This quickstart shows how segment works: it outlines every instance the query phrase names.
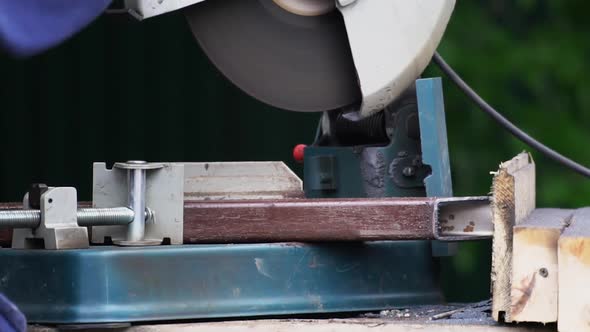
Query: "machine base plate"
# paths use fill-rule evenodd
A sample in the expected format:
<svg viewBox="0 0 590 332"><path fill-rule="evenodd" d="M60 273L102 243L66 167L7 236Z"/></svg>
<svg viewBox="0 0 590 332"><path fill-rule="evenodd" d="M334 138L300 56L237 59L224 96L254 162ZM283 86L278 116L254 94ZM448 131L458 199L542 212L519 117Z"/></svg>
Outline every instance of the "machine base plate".
<svg viewBox="0 0 590 332"><path fill-rule="evenodd" d="M361 311L371 311L415 304L439 303L442 299L437 283L430 245L427 241L326 244L287 243L234 245L194 245L147 247L95 247L84 250L26 250L0 249L0 291L17 304L31 323L69 324L156 321L183 319L217 318Z"/></svg>

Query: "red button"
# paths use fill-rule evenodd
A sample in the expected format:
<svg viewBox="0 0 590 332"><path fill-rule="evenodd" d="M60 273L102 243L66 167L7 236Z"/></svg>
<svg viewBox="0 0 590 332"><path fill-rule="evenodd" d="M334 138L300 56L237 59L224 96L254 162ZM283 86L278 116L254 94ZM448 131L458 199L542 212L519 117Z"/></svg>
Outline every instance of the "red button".
<svg viewBox="0 0 590 332"><path fill-rule="evenodd" d="M293 150L293 157L295 161L302 163L304 160L304 151L306 147L306 145L304 144L299 144L295 146Z"/></svg>

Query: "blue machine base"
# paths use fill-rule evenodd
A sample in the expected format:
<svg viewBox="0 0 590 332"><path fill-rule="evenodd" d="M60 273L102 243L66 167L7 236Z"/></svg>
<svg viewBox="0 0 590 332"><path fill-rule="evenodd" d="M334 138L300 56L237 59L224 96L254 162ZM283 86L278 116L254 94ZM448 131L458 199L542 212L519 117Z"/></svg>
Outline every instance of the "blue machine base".
<svg viewBox="0 0 590 332"><path fill-rule="evenodd" d="M17 304L31 322L69 324L233 317L363 311L370 311L405 305L439 303L442 299L437 283L429 242L419 241L399 242L349 243L341 244L302 244L296 243L233 245L192 245L139 248L99 247L83 250L65 250L61 251L0 249L0 291Z"/></svg>

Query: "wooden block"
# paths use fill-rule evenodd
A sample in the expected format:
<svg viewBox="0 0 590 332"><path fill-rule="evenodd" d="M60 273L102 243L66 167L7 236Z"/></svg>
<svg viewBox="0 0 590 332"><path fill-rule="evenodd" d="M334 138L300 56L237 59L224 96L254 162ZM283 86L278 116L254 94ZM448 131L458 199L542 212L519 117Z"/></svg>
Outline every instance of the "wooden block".
<svg viewBox="0 0 590 332"><path fill-rule="evenodd" d="M590 208L583 208L575 211L571 220L571 224L562 234L559 240L558 258L559 262L559 279L558 283L559 287L559 303L558 330L562 332L577 332L590 331L590 217Z"/></svg>
<svg viewBox="0 0 590 332"><path fill-rule="evenodd" d="M509 161L501 164L499 169L494 176L492 188L492 217L494 228L492 251L492 269L491 274L492 300L492 317L497 321L511 322L511 302L512 254L513 236L513 226L522 222L535 208L535 165L530 156L524 152Z"/></svg>
<svg viewBox="0 0 590 332"><path fill-rule="evenodd" d="M525 221L514 227L513 240L511 305L510 317L514 322L539 322L543 323L556 322L558 317L558 261L557 248L559 238L563 230L568 224L574 210L550 209L535 209Z"/></svg>

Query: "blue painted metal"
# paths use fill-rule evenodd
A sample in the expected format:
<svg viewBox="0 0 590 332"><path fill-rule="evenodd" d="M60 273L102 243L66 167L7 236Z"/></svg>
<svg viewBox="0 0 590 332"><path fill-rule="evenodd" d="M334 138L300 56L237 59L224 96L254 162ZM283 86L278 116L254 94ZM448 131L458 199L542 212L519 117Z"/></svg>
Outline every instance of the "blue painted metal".
<svg viewBox="0 0 590 332"><path fill-rule="evenodd" d="M427 197L451 197L453 196L446 126L442 80L439 78L428 78L416 80L416 88L422 150L422 157L423 163L430 166L432 173L424 181L426 188Z"/></svg>
<svg viewBox="0 0 590 332"><path fill-rule="evenodd" d="M453 197L448 147L442 82L440 78L428 78L416 80L416 107L411 104L406 104L395 110L396 124L389 144L385 146L319 146L315 144L305 149L304 180L306 197L312 198L361 197L418 197L422 196L435 197ZM416 175L410 179L399 175L403 167L395 167L406 163L415 156L421 156L421 163L430 166L430 174L421 174L419 166ZM410 138L406 124L417 113L419 121L420 141Z"/></svg>
<svg viewBox="0 0 590 332"><path fill-rule="evenodd" d="M406 177L402 175L403 168L411 165L413 161L420 158L420 142L410 134L407 123L418 123L415 96L411 96L412 101L400 106L393 106L391 110L386 110L394 120L390 121L392 127L389 144L382 146L367 145L363 146L321 146L316 144L306 147L304 157L304 187L306 198L354 198L377 197L422 197L426 196L423 179L428 173L428 167L417 167L416 175L412 177Z"/></svg>
<svg viewBox="0 0 590 332"><path fill-rule="evenodd" d="M423 163L431 166L431 174L424 179L426 191L428 197L452 197L453 195L448 146L442 82L441 78L428 78L416 80L416 87ZM437 257L450 256L455 255L458 250L458 244L438 241L432 241L433 255Z"/></svg>
<svg viewBox="0 0 590 332"><path fill-rule="evenodd" d="M430 245L426 242L399 242L350 243L342 244L300 244L194 245L141 248L97 247L85 250L65 250L61 251L0 249L0 291L13 300L27 316L29 322L65 324L161 320L339 312L376 310L398 306L441 302L441 296L433 277L435 273L431 264L417 263L430 261Z"/></svg>

